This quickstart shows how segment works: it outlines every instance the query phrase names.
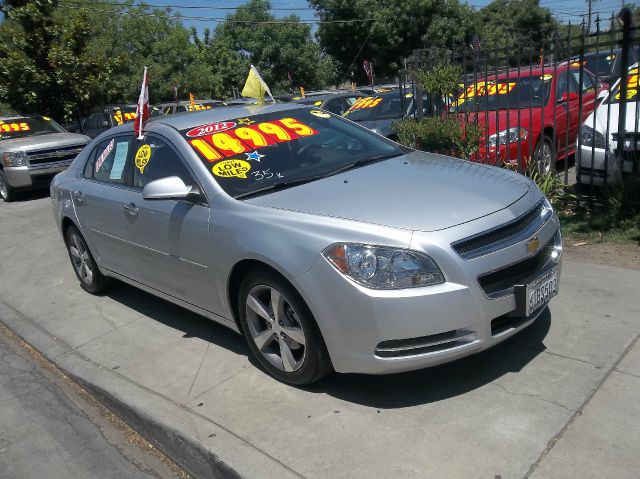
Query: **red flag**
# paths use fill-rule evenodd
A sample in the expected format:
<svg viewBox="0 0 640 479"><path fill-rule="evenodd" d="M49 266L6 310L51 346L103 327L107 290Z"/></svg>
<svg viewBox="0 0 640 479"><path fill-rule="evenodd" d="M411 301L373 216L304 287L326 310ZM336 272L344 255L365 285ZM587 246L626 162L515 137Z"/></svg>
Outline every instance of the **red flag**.
<svg viewBox="0 0 640 479"><path fill-rule="evenodd" d="M144 72L140 95L138 100L136 112L136 117L134 121L134 131L138 139L143 139L143 135L142 131L145 123L150 117L149 105L148 82L147 66L144 67Z"/></svg>

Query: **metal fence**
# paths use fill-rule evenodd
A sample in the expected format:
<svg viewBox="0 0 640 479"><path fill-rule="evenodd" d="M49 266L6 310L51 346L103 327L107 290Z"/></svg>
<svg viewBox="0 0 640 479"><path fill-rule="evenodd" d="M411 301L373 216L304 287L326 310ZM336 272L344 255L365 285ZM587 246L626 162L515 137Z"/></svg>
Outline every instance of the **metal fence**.
<svg viewBox="0 0 640 479"><path fill-rule="evenodd" d="M463 51L419 50L414 51L414 67L426 72L445 65L454 66L461 75L457 90L449 94L416 94L417 101L427 101L418 108L418 115L455 115L466 125L474 125L481 136L477 150L470 158L475 161L506 166L522 172L535 168L543 172L556 172L565 185L577 184L577 190L591 199L600 188L615 184L627 175L637 174L640 148L638 62L640 55L637 28L628 9L623 9L619 14L605 20L597 17L590 32L585 25L567 26L565 34L557 33L541 44L522 44L501 48L482 48L477 40Z"/></svg>

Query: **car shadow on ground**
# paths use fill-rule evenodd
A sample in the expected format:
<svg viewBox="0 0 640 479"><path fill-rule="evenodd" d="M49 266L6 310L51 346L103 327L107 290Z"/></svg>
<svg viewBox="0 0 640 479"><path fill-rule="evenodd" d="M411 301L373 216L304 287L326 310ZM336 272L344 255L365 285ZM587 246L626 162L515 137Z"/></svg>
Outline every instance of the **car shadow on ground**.
<svg viewBox="0 0 640 479"><path fill-rule="evenodd" d="M23 191L19 191L16 195L14 202L19 203L27 202L31 201L45 198L50 196L49 188L41 188L43 189L38 189Z"/></svg>
<svg viewBox="0 0 640 479"><path fill-rule="evenodd" d="M339 399L371 407L386 409L402 408L439 401L466 393L481 387L509 373L516 373L520 371L538 355L546 349L543 342L550 328L551 320L550 310L546 308L532 325L496 346L480 353L445 364L425 369L405 373L382 375L335 374L308 388L309 390L330 395Z"/></svg>
<svg viewBox="0 0 640 479"><path fill-rule="evenodd" d="M446 364L412 372L386 375L332 374L312 385L299 388L308 392L326 394L339 399L366 406L384 409L401 408L430 403L457 396L481 387L509 373L519 372L540 353L546 349L543 342L549 330L551 322L550 310L546 308L532 325L500 344L486 351ZM119 282L104 295L169 327L182 332L185 339L196 337L241 355L247 355L254 367L261 368L251 355L243 337L228 328L136 288Z"/></svg>

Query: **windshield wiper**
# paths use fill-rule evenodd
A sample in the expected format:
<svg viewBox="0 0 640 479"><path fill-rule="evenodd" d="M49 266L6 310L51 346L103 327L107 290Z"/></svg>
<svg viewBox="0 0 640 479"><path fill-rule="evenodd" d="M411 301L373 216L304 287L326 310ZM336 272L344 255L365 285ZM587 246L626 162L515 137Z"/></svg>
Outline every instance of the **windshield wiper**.
<svg viewBox="0 0 640 479"><path fill-rule="evenodd" d="M370 157L352 162L332 171L325 175L326 177L336 175L343 172L371 163L392 158L396 157L401 155L401 153L395 152L393 153L381 154Z"/></svg>
<svg viewBox="0 0 640 479"><path fill-rule="evenodd" d="M260 188L247 192L239 194L234 197L236 199L240 199L248 197L269 191L273 191L283 189L290 187L307 183L323 178L323 176L318 175L316 176L307 177L277 182L273 184Z"/></svg>

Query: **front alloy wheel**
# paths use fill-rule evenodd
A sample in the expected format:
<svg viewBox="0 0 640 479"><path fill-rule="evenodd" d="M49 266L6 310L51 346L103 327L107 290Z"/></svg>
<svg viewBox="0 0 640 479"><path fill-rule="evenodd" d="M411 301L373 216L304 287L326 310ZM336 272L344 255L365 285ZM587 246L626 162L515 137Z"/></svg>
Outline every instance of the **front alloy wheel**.
<svg viewBox="0 0 640 479"><path fill-rule="evenodd" d="M285 383L295 385L309 384L318 380L332 369L323 339L314 318L305 302L293 287L282 277L271 271L259 270L246 276L240 287L238 302L238 309L240 325L252 354L267 373Z"/></svg>
<svg viewBox="0 0 640 479"><path fill-rule="evenodd" d="M4 175L4 172L0 170L0 199L6 202L10 202L14 200L15 194L13 188L9 185Z"/></svg>

